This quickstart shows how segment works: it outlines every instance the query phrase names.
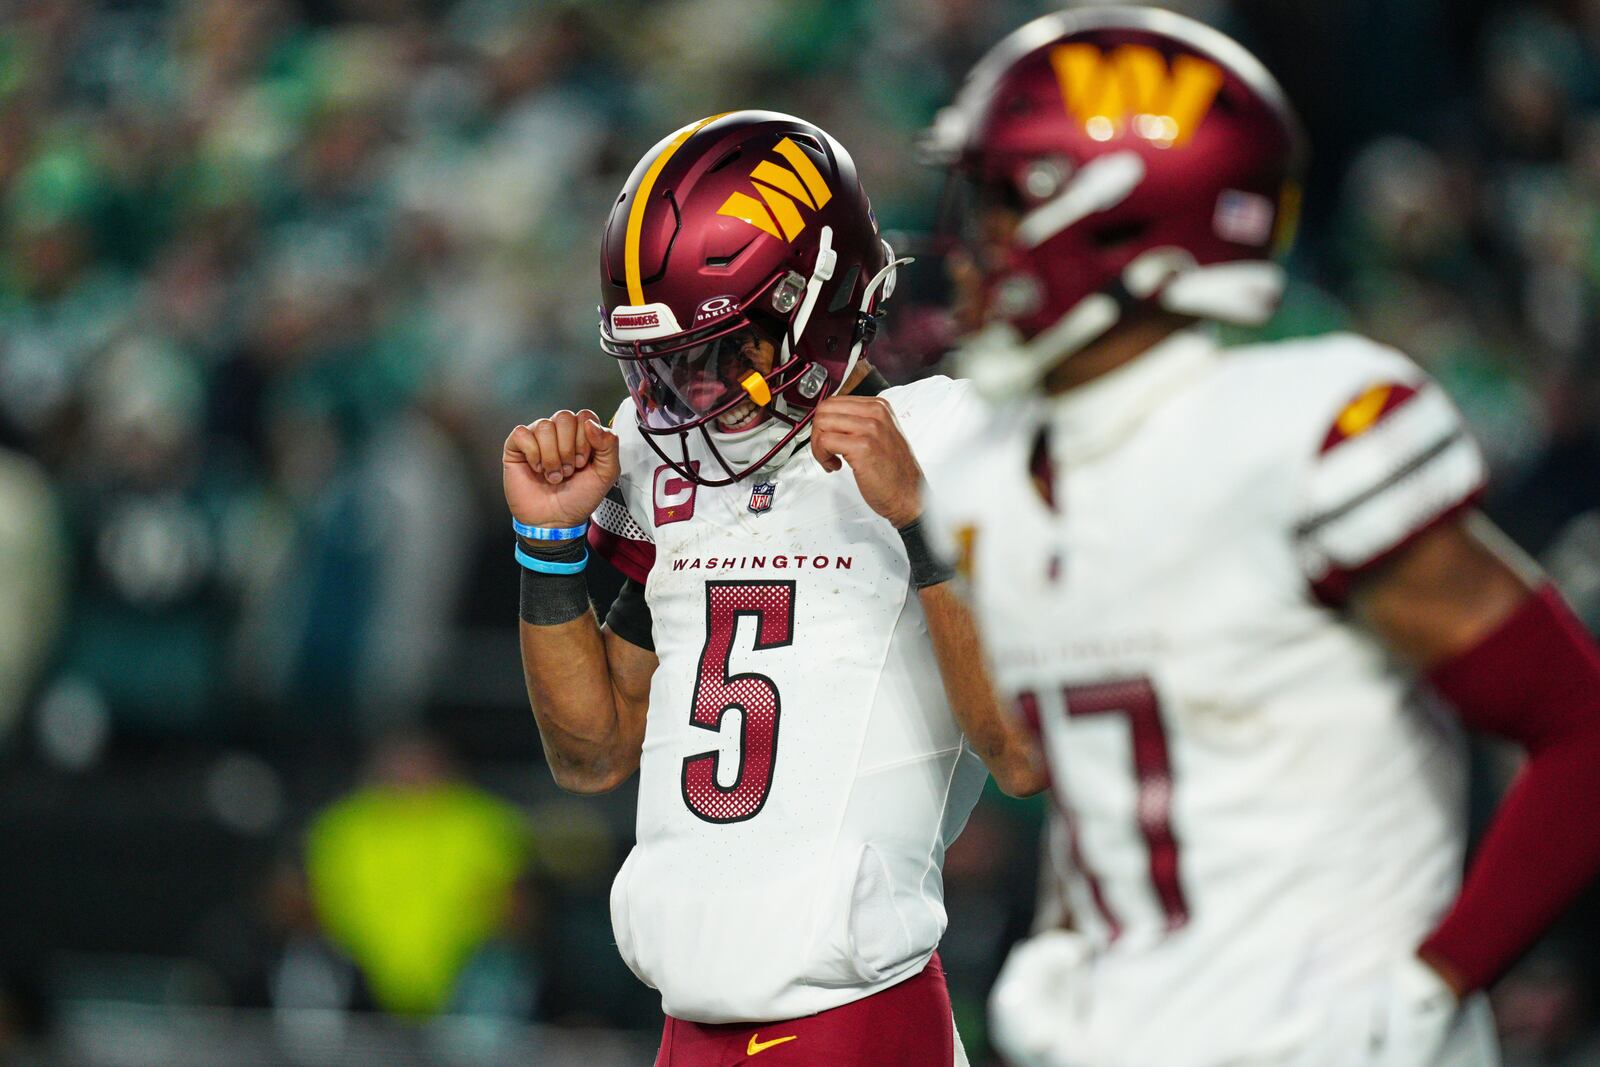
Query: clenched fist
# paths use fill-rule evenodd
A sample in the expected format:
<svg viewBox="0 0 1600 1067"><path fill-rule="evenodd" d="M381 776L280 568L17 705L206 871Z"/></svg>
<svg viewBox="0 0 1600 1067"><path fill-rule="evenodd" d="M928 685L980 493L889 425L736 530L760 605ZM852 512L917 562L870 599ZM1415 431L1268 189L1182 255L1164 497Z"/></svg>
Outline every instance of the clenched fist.
<svg viewBox="0 0 1600 1067"><path fill-rule="evenodd" d="M811 449L815 458L827 471L836 472L847 462L865 501L898 530L918 518L922 511L921 490L922 472L886 400L876 397L842 395L820 401L812 423Z"/></svg>
<svg viewBox="0 0 1600 1067"><path fill-rule="evenodd" d="M528 525L572 527L587 520L619 476L618 437L600 422L593 412L586 409L576 413L566 410L512 430L505 443L503 455L503 485L507 504L514 518Z"/></svg>

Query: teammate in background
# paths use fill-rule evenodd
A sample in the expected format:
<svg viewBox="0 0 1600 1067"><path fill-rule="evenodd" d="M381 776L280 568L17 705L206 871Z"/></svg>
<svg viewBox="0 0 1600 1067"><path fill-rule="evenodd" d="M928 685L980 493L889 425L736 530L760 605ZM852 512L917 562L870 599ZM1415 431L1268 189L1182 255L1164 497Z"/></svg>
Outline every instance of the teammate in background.
<svg viewBox="0 0 1600 1067"><path fill-rule="evenodd" d="M1600 656L1561 600L1475 511L1484 465L1444 393L1401 353L1349 334L1220 350L1205 323L1267 321L1284 285L1273 257L1293 231L1300 130L1277 84L1257 60L1222 34L1165 11L1112 7L1047 16L1019 30L981 61L931 137L966 193L967 301L982 323L961 352L964 368L985 391L1009 399L991 426L929 470L931 523L960 555L991 668L1004 692L1040 727L1071 860L1068 886L1076 928L1040 935L1014 951L990 1001L994 1031L1012 1067L1494 1064L1497 1054L1483 989L1522 954L1600 867ZM1465 761L1460 724L1519 742L1529 755L1462 884Z"/></svg>
<svg viewBox="0 0 1600 1067"><path fill-rule="evenodd" d="M880 1067L964 1064L935 950L945 925L940 864L977 798L988 766L1005 790L1026 794L1044 786L1030 740L995 705L978 660L973 625L920 537L920 453L982 410L966 385L942 377L891 389L863 359L896 272L848 153L821 129L782 114L744 111L697 121L662 141L640 161L613 207L603 240L601 345L620 361L630 394L607 430L591 412L564 412L514 430L504 446L504 483L524 567L520 635L527 686L549 764L559 784L578 793L609 790L640 769L637 843L612 888L612 917L619 950L636 975L661 992L667 1019L658 1067L715 1067L743 1063ZM582 581L586 539L629 579L603 627L597 626Z"/></svg>

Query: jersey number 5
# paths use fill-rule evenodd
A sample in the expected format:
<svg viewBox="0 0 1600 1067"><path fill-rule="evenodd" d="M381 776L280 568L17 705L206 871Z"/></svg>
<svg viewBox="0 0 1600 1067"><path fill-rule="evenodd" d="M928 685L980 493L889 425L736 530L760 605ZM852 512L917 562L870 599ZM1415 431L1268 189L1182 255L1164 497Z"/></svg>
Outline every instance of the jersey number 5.
<svg viewBox="0 0 1600 1067"><path fill-rule="evenodd" d="M795 581L723 582L707 581L707 639L700 659L690 719L691 726L719 734L725 714L737 708L741 712L738 769L729 787L718 784L721 753L714 749L685 758L682 773L682 794L690 812L712 823L732 823L752 818L761 811L769 794L775 769L780 711L780 692L771 678L760 673L727 674L739 618L749 616L756 621L754 652L790 645L793 640Z"/></svg>

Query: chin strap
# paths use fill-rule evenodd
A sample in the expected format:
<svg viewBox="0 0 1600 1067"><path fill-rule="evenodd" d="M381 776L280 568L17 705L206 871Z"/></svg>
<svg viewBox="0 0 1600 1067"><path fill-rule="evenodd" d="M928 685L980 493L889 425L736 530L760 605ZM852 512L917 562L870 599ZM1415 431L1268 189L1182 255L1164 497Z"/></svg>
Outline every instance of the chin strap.
<svg viewBox="0 0 1600 1067"><path fill-rule="evenodd" d="M881 298L886 301L892 296L896 286L898 268L915 261L912 257L896 257L893 249L886 240L880 239L886 259L885 265L869 279L858 307L858 315L871 316L873 300L882 286ZM854 344L840 379L841 384L849 378L865 346L875 334L874 330L864 333Z"/></svg>
<svg viewBox="0 0 1600 1067"><path fill-rule="evenodd" d="M786 333L780 351L779 363L786 362L791 354L791 339L796 350L824 284L833 277L837 264L837 253L833 250L831 242L833 231L831 227L823 226L819 238L819 249L811 277L807 282L804 296L790 328Z"/></svg>
<svg viewBox="0 0 1600 1067"><path fill-rule="evenodd" d="M1188 253L1176 248L1155 248L1135 259L1122 271L1123 302L1108 292L1092 293L1046 329L1026 341L1011 323L995 320L963 340L954 354L956 374L971 379L979 391L996 403L1030 392L1050 369L1113 330L1125 312L1124 301L1149 302L1166 310L1198 318L1249 326L1264 324L1276 312L1287 282L1283 267L1268 261L1237 261L1199 267Z"/></svg>
<svg viewBox="0 0 1600 1067"><path fill-rule="evenodd" d="M786 332L780 345L777 361L780 365L788 362L793 350L798 349L799 342L808 324L823 285L834 276L837 266L837 253L832 247L833 228L824 225L819 236L819 250L812 274L806 284L804 295L790 327ZM774 406L786 416L793 417L785 396L779 395Z"/></svg>
<svg viewBox="0 0 1600 1067"><path fill-rule="evenodd" d="M1012 400L1034 390L1047 371L1111 329L1121 316L1117 300L1107 294L1093 294L1080 302L1053 325L1030 340L1025 340L1011 323L995 320L963 340L953 355L956 376L970 379L981 394L994 403Z"/></svg>

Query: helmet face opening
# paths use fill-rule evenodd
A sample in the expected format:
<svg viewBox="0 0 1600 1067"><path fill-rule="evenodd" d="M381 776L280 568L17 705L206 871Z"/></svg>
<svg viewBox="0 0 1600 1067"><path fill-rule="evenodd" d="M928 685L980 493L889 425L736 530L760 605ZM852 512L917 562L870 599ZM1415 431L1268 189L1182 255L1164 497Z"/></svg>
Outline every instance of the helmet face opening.
<svg viewBox="0 0 1600 1067"><path fill-rule="evenodd" d="M976 257L987 245L1008 243L1016 222L1031 206L1015 183L1003 180L982 178L973 170L953 169L947 173L941 195L936 223L938 239L945 252L958 251Z"/></svg>
<svg viewBox="0 0 1600 1067"><path fill-rule="evenodd" d="M768 303L795 309L797 304L784 290L797 275L787 271L762 284L746 303L719 297L721 317L709 326L647 340L620 340L614 335L601 308L601 348L617 359L636 410L638 426L648 445L683 477L708 486L731 484L764 465L808 423L816 400L832 392L836 382L812 389L818 374L827 370L797 354L794 317L763 310ZM757 432L773 421L785 427L776 437Z"/></svg>
<svg viewBox="0 0 1600 1067"><path fill-rule="evenodd" d="M641 427L647 431L679 431L705 423L720 424L716 428L746 429L758 409L771 409L775 388L795 361L777 362L785 334L763 316L743 316L731 328L720 330L708 339L674 348L664 354L620 361L625 380L636 405ZM727 417L736 412L745 416L734 422Z"/></svg>

